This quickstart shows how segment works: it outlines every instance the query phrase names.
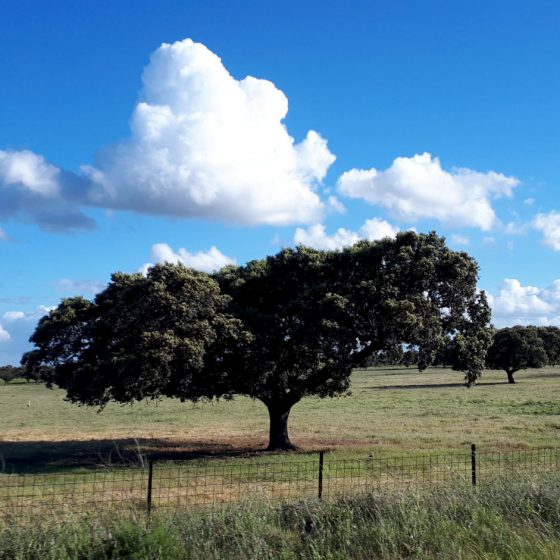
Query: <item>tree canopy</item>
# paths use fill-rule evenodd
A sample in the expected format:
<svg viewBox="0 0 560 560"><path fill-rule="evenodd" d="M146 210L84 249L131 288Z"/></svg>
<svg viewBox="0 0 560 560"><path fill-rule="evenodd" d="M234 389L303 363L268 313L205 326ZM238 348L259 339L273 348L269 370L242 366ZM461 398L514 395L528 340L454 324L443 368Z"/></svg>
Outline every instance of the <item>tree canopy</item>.
<svg viewBox="0 0 560 560"><path fill-rule="evenodd" d="M185 267L166 264L151 267L147 275L115 273L107 287L92 302L81 297L68 298L41 320L30 340L37 348L25 355L22 361L28 369L49 366L54 368L53 382L66 390L68 401L103 407L111 400L123 403L163 397L174 397L184 400L194 400L232 394L229 385L224 384L228 341L239 334L239 322L224 313L229 298L221 294L217 283L207 275Z"/></svg>
<svg viewBox="0 0 560 560"><path fill-rule="evenodd" d="M538 328L531 326L518 326L503 328L496 331L491 345L488 350L486 358L486 364L488 368L505 370L507 374L509 383L515 384L514 373L522 369L542 367L548 363L547 353Z"/></svg>
<svg viewBox="0 0 560 560"><path fill-rule="evenodd" d="M127 402L148 398L171 397L187 400L244 395L263 401L270 416L269 449L291 449L287 422L291 408L305 396L327 397L347 393L352 369L376 353L414 347L420 370L431 364L441 346L452 338L455 349L454 367L465 372L467 383L472 385L481 373L490 339L490 313L484 293L476 290L478 266L465 252L455 252L446 247L444 239L434 234L403 232L394 239L359 243L340 252L323 252L304 247L282 250L276 255L237 266L228 266L212 276L177 265L167 264L153 266L146 275L116 273L107 288L92 302L82 298L68 298L41 320L31 340L37 347L23 358L27 368L51 367L54 383L66 389L69 401L103 407L108 401Z"/></svg>
<svg viewBox="0 0 560 560"><path fill-rule="evenodd" d="M3 380L4 384L7 384L16 379L24 376L24 370L23 368L10 365L0 366L0 379Z"/></svg>

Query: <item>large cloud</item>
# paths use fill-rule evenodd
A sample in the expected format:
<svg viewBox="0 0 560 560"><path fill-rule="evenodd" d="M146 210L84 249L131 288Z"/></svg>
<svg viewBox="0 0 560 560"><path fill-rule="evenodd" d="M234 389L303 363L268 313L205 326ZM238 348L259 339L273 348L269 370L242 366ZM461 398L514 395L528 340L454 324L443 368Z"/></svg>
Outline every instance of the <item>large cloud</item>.
<svg viewBox="0 0 560 560"><path fill-rule="evenodd" d="M472 226L487 230L491 229L496 221L496 216L491 204L491 199L511 195L513 188L520 182L515 178L493 172L483 173L463 168L447 171L442 168L439 160L427 153L410 157L397 157L386 171L379 171L373 168L368 170L353 169L343 174L338 181L338 192L350 197L362 199L370 203L386 207L398 218L410 220L429 218L457 226Z"/></svg>
<svg viewBox="0 0 560 560"><path fill-rule="evenodd" d="M131 122L131 138L100 153L95 167L83 168L95 186L90 192L92 201L98 205L160 214L213 218L248 224L280 224L313 222L319 219L325 207L315 189L335 159L318 133L310 130L302 143L296 144L283 123L289 106L286 96L269 81L250 77L238 81L231 76L218 57L204 46L189 39L171 44L164 44L154 52L144 72L142 101L137 104Z"/></svg>
<svg viewBox="0 0 560 560"><path fill-rule="evenodd" d="M93 221L82 213L75 204L85 193L86 182L81 178L61 170L48 162L41 156L27 150L17 151L8 151L0 150L0 219L16 217L37 223L45 229L58 230L88 229L93 227Z"/></svg>
<svg viewBox="0 0 560 560"><path fill-rule="evenodd" d="M310 130L299 144L290 136L283 121L288 111L288 99L271 81L250 77L236 80L223 65L220 59L203 45L187 39L173 44L164 44L154 52L143 74L142 96L132 115L130 137L121 143L101 149L94 165L82 165L81 175L65 171L45 160L42 156L29 151L0 151L0 220L15 217L35 222L45 228L56 230L92 227L93 222L78 209L88 205L130 210L152 214L209 218L252 225L263 224L283 225L318 221L329 207L320 197L320 185L335 157L327 148L327 143L317 132Z"/></svg>
<svg viewBox="0 0 560 560"><path fill-rule="evenodd" d="M378 218L366 220L358 232L343 228L339 228L334 234L328 236L325 226L321 224L315 224L305 229L297 227L294 237L294 243L300 244L322 250L337 250L352 245L361 239L375 240L387 237L394 237L398 230L386 221Z"/></svg>
<svg viewBox="0 0 560 560"><path fill-rule="evenodd" d="M180 247L176 253L167 243L160 243L152 245L150 258L152 262L144 264L139 270L146 273L147 269L155 263L164 263L166 262L175 264L181 263L188 267L207 272L213 272L218 270L227 265L236 263L236 260L224 254L213 245L208 251L200 251L193 254L186 249Z"/></svg>
<svg viewBox="0 0 560 560"><path fill-rule="evenodd" d="M516 279L506 279L497 295L489 295L489 301L492 307L494 324L499 327L510 326L517 324L554 325L560 325L560 279L555 280L548 288L541 288L534 286L524 286Z"/></svg>

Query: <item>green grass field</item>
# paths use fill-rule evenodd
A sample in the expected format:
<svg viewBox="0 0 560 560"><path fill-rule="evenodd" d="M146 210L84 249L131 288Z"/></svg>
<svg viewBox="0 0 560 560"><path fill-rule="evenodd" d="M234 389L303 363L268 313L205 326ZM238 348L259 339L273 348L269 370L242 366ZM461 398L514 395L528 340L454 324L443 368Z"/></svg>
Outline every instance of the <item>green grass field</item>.
<svg viewBox="0 0 560 560"><path fill-rule="evenodd" d="M560 367L518 372L516 385L507 385L505 372L486 371L478 385L468 390L463 384L461 373L435 367L424 372L405 368L379 368L353 373L351 395L333 399L305 399L293 408L290 420L291 440L303 450L334 449L337 454L353 456L372 450L379 454L442 452L463 449L473 441L486 449L512 449L557 446L560 433ZM203 455L255 452L267 446L268 412L260 402L241 397L229 402L217 402L194 405L173 400L121 406L113 403L102 412L64 402L64 392L29 383L0 385L0 409L2 413L2 431L0 437L0 459L10 465L52 467L67 463L119 461L122 455L133 456L136 452Z"/></svg>

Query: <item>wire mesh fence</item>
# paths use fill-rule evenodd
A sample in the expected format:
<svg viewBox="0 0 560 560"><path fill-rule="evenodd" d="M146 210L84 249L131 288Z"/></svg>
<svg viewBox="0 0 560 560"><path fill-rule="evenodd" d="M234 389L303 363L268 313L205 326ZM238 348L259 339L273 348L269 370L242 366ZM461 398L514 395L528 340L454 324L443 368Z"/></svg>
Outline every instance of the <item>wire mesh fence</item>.
<svg viewBox="0 0 560 560"><path fill-rule="evenodd" d="M467 452L386 457L373 455L355 458L342 458L323 452L313 455L264 456L247 459L219 459L188 461L149 461L142 467L122 467L76 473L36 474L0 474L0 526L15 520L45 518L55 519L113 512L138 517L160 512L187 510L213 511L244 500L291 501L311 497L322 499L366 491L386 490L413 491L450 488L460 485L483 485L503 478L509 479L549 473L560 473L560 449L517 450L508 452L478 451L474 445Z"/></svg>

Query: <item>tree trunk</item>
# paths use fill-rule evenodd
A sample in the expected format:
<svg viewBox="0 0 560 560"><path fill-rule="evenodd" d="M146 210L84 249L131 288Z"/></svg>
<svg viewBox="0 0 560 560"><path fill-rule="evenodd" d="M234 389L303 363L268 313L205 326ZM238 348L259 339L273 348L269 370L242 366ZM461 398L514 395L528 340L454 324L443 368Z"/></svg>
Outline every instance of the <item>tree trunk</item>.
<svg viewBox="0 0 560 560"><path fill-rule="evenodd" d="M508 383L513 384L515 383L514 376L513 378L514 370L506 370L508 378Z"/></svg>
<svg viewBox="0 0 560 560"><path fill-rule="evenodd" d="M269 413L270 422L268 451L281 451L296 450L295 446L290 442L288 431L288 418L293 404L289 404L278 402L265 402Z"/></svg>

